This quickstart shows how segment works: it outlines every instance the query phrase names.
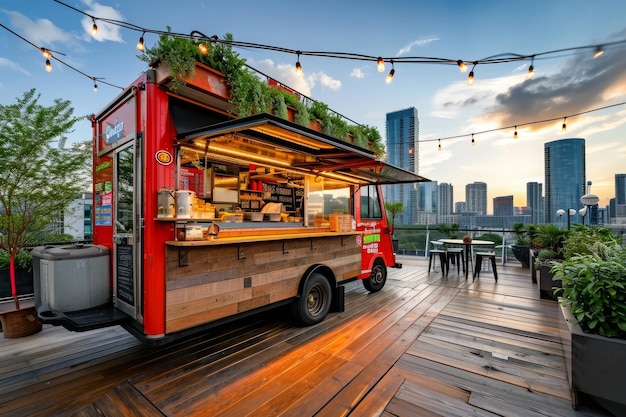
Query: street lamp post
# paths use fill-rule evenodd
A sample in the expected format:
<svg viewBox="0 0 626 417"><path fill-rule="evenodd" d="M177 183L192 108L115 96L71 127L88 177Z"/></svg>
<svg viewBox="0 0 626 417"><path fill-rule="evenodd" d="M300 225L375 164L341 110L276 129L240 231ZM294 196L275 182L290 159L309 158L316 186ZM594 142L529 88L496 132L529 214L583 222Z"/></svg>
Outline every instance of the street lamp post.
<svg viewBox="0 0 626 417"><path fill-rule="evenodd" d="M567 226L568 230L570 230L571 226L571 217L575 215L576 214L576 210L571 208L568 209Z"/></svg>
<svg viewBox="0 0 626 417"><path fill-rule="evenodd" d="M578 210L579 215L581 215L582 219L582 225L585 225L585 216L587 212L587 207L584 207Z"/></svg>
<svg viewBox="0 0 626 417"><path fill-rule="evenodd" d="M598 196L590 193L590 189L592 182L588 180L587 185L587 193L580 198L580 202L586 207L585 213L588 212L590 214L588 222L591 224L591 214L590 207L598 204L599 200ZM584 213L583 215L583 226L584 224Z"/></svg>
<svg viewBox="0 0 626 417"><path fill-rule="evenodd" d="M563 216L565 214L565 210L561 209L558 209L556 212L556 213L559 217L559 228L562 228L562 214Z"/></svg>

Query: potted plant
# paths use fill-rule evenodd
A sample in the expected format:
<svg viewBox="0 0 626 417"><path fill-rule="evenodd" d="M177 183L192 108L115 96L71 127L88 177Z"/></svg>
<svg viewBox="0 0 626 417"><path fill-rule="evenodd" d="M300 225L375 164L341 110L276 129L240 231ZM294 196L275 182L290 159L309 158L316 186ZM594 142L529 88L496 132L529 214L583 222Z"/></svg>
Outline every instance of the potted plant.
<svg viewBox="0 0 626 417"><path fill-rule="evenodd" d="M531 246L537 254L535 262L535 269L539 271L538 287L540 298L557 300L553 289L560 286L560 281L553 281L553 274L551 271L552 267L555 262L560 262L564 259L563 250L564 242L571 230L561 228L553 224L536 225L533 235Z"/></svg>
<svg viewBox="0 0 626 417"><path fill-rule="evenodd" d="M87 172L90 149L87 143L66 147L64 137L82 117L73 117L73 109L68 101L58 99L50 106L43 107L35 90L31 89L13 105L0 105L0 200L0 250L7 252L9 259L9 277L12 301L0 304L0 319L5 338L26 336L40 331L41 327L34 304L31 300L24 302L18 297L16 273L21 257L20 253L35 242L36 236L46 230L48 225L58 218L86 185L79 178L89 178L80 172Z"/></svg>
<svg viewBox="0 0 626 417"><path fill-rule="evenodd" d="M379 132L375 127L364 125L349 125L341 115L330 110L325 103L309 99L306 104L292 92L270 85L263 79L259 77L231 47L233 39L232 34L226 34L224 39L218 39L216 35L209 39L179 37L171 34L168 26L168 33L160 35L158 42L152 47L146 47L138 58L147 63L158 72L165 67L170 90L175 91L195 77L195 73L198 69L215 72L225 81L226 87L216 80L203 87L211 88L218 84L220 91L212 91L214 95L221 97L232 106L229 110L238 117L244 117L259 113L273 113L278 117L290 120L289 107L295 108L296 113L293 117L294 122L306 127L319 125L320 131L341 140L347 141L358 136L355 144L370 150L380 157L384 154L384 145ZM209 78L215 76L208 73Z"/></svg>
<svg viewBox="0 0 626 417"><path fill-rule="evenodd" d="M529 268L530 264L530 237L528 233L529 230L527 225L523 223L515 223L513 226L513 234L515 239L515 243L510 247L515 257L521 264L523 268Z"/></svg>
<svg viewBox="0 0 626 417"><path fill-rule="evenodd" d="M614 241L593 240L593 236L605 240L607 236L597 232L580 232L585 236L586 247L573 242L583 253L567 257L563 262L554 264L553 269L556 280L560 280L562 287L557 290L561 312L561 333L572 394L572 403L575 409L585 396L589 396L616 415L626 415L626 398L623 394L623 388L626 383L626 249ZM574 233L566 241L566 245Z"/></svg>

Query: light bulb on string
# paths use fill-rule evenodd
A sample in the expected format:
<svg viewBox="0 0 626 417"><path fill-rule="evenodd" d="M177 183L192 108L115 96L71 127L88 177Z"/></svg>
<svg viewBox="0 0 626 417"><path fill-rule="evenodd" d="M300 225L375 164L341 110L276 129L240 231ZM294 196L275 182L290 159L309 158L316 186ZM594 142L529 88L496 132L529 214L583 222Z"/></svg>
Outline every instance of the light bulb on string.
<svg viewBox="0 0 626 417"><path fill-rule="evenodd" d="M138 51L143 52L145 47L144 41L144 37L142 36L146 33L144 32L139 39L139 40L136 47Z"/></svg>
<svg viewBox="0 0 626 417"><path fill-rule="evenodd" d="M384 72L385 68L385 63L382 57L378 57L377 60L377 68L378 72Z"/></svg>
<svg viewBox="0 0 626 417"><path fill-rule="evenodd" d="M49 59L46 59L45 65L45 69L47 72L51 72L52 70L52 68L51 63Z"/></svg>
<svg viewBox="0 0 626 417"><path fill-rule="evenodd" d="M93 23L92 30L92 36L95 37L97 36L98 32L98 28L97 26L94 18L92 18Z"/></svg>
<svg viewBox="0 0 626 417"><path fill-rule="evenodd" d="M562 132L566 132L567 128L566 121L566 117L564 117L562 127Z"/></svg>
<svg viewBox="0 0 626 417"><path fill-rule="evenodd" d="M459 67L460 72L463 73L467 72L467 65L463 60L459 60L458 59L457 64Z"/></svg>
<svg viewBox="0 0 626 417"><path fill-rule="evenodd" d="M597 46L594 53L593 58L594 59L595 59L603 55L604 54L604 50L603 50L602 46Z"/></svg>
<svg viewBox="0 0 626 417"><path fill-rule="evenodd" d="M514 134L513 137L514 139L518 139L518 137L517 126L515 126Z"/></svg>
<svg viewBox="0 0 626 417"><path fill-rule="evenodd" d="M393 61L391 61L392 67L392 68L389 73L386 79L386 83L389 84L391 83L395 73L395 70Z"/></svg>
<svg viewBox="0 0 626 417"><path fill-rule="evenodd" d="M297 55L298 57L295 68L296 70L296 74L301 77L302 75L302 68L301 64L299 60L299 57L301 53L300 51L297 51Z"/></svg>
<svg viewBox="0 0 626 417"><path fill-rule="evenodd" d="M526 78L528 79L532 79L534 75L534 55L532 58L531 64L529 67L528 72Z"/></svg>
<svg viewBox="0 0 626 417"><path fill-rule="evenodd" d="M203 43L201 43L198 45L199 51L202 55L206 55L208 52L208 47Z"/></svg>
<svg viewBox="0 0 626 417"><path fill-rule="evenodd" d="M98 86L96 82L94 80L94 82L93 90L96 94L98 90Z"/></svg>
<svg viewBox="0 0 626 417"><path fill-rule="evenodd" d="M474 134L472 134L471 146L475 146L476 144L474 137Z"/></svg>
<svg viewBox="0 0 626 417"><path fill-rule="evenodd" d="M474 69L476 65L474 63L474 65L468 76L467 84L470 86L473 85L474 81Z"/></svg>
<svg viewBox="0 0 626 417"><path fill-rule="evenodd" d="M44 58L50 58L52 55L48 49L44 48L40 48L40 50Z"/></svg>
<svg viewBox="0 0 626 417"><path fill-rule="evenodd" d="M441 151L442 149L441 143L441 139L438 139L438 144L439 142L438 147L438 151Z"/></svg>

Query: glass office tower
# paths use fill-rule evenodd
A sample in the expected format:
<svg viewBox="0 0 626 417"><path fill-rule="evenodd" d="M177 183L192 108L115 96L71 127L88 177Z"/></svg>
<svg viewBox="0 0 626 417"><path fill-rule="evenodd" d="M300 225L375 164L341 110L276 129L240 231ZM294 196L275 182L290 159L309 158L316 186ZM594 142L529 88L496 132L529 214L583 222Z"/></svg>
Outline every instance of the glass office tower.
<svg viewBox="0 0 626 417"><path fill-rule="evenodd" d="M417 108L412 107L402 110L386 114L387 161L391 164L418 174L418 156L419 124ZM399 219L401 224L409 225L417 223L418 213L418 190L417 183L408 184L386 185L384 191L386 202L404 202L404 215Z"/></svg>
<svg viewBox="0 0 626 417"><path fill-rule="evenodd" d="M576 214L570 219L572 223L581 223L582 219L578 212L582 205L580 201L581 196L585 194L586 174L585 147L585 140L581 138L571 138L544 143L545 193L545 217L547 223L559 224L559 217L555 212L562 208L566 213L569 208L576 210Z"/></svg>

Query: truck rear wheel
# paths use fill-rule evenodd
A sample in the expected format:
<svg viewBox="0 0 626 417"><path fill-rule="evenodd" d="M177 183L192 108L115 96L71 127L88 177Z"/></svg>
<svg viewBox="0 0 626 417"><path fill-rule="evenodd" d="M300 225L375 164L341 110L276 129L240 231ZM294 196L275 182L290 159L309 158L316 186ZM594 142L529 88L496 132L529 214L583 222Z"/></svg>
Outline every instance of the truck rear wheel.
<svg viewBox="0 0 626 417"><path fill-rule="evenodd" d="M381 290L384 286L386 282L387 270L385 264L379 259L374 262L371 274L369 277L362 280L364 288L370 292L377 292Z"/></svg>
<svg viewBox="0 0 626 417"><path fill-rule="evenodd" d="M305 325L311 325L316 324L324 320L330 309L332 298L332 294L331 287L327 279L321 274L317 273L313 273L307 279L303 289L302 295L293 302L293 313L296 320Z"/></svg>

